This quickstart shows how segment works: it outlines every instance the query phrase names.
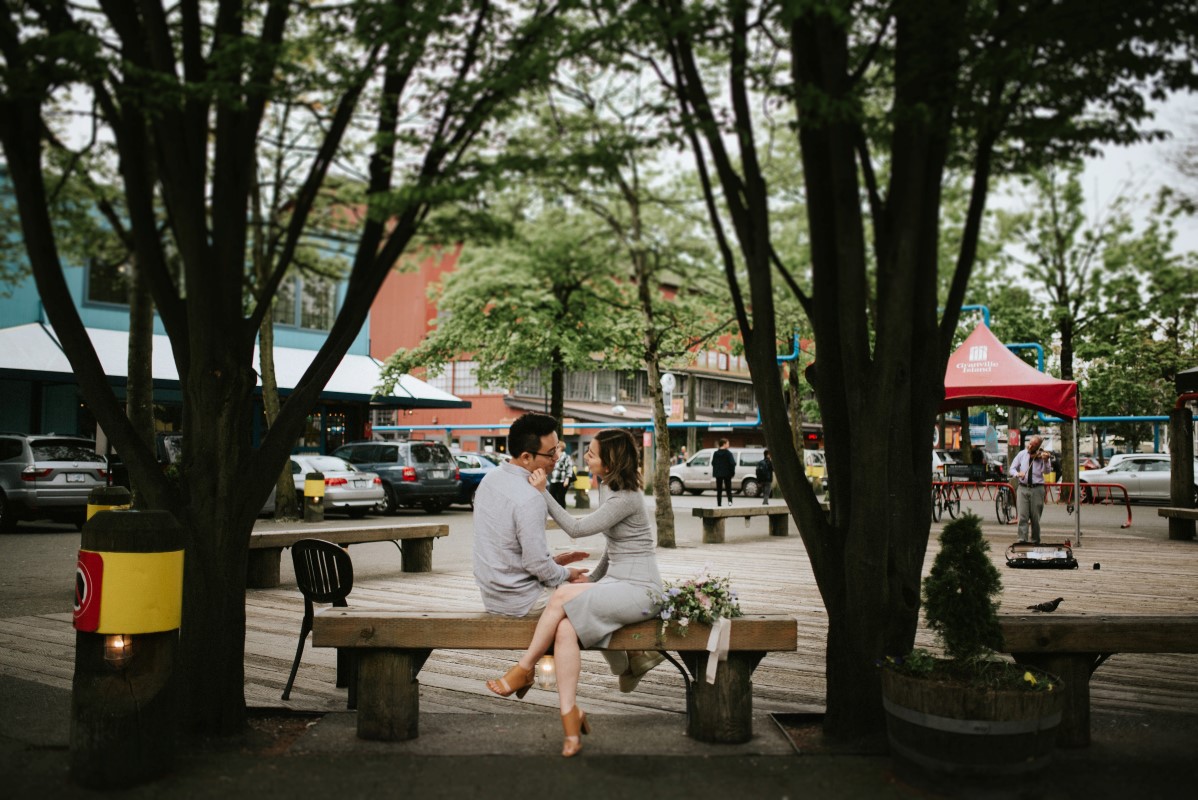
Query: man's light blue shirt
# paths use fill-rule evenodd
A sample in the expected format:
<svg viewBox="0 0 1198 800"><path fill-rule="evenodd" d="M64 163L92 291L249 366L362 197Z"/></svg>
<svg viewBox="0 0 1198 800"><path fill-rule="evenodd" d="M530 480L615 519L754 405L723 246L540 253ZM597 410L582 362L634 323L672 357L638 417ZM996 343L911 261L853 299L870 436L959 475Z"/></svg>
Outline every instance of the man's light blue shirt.
<svg viewBox="0 0 1198 800"><path fill-rule="evenodd" d="M474 574L487 611L510 616L525 616L535 607L546 587L555 587L568 580L570 570L552 561L545 534L547 508L545 499L528 481L530 473L517 465L504 463L483 478L475 495L473 558Z"/></svg>

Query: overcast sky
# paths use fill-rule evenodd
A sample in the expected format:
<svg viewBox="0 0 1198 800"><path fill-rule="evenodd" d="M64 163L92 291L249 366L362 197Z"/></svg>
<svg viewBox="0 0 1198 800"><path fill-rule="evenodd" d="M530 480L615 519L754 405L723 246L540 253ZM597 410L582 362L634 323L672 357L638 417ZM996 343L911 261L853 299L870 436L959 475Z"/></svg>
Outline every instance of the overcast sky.
<svg viewBox="0 0 1198 800"><path fill-rule="evenodd" d="M1156 122L1153 126L1172 131L1173 137L1165 141L1129 147L1108 147L1104 157L1088 161L1083 177L1083 186L1088 198L1090 216L1097 216L1120 192L1128 189L1131 196L1154 195L1161 186L1171 186L1187 192L1191 197L1198 196L1198 184L1180 175L1169 161L1184 143L1198 144L1198 95L1176 95L1158 110ZM1192 217L1178 222L1178 239L1174 249L1179 252L1198 251L1198 218Z"/></svg>

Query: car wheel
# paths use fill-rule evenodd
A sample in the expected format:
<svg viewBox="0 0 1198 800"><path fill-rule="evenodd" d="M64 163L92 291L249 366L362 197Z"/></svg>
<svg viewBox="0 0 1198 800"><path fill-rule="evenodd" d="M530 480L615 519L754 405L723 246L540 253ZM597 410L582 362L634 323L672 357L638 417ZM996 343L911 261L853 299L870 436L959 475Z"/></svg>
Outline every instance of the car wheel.
<svg viewBox="0 0 1198 800"><path fill-rule="evenodd" d="M669 491L671 495L679 496L683 494L684 490L684 485L680 478L669 478Z"/></svg>
<svg viewBox="0 0 1198 800"><path fill-rule="evenodd" d="M1089 504L1094 503L1091 489L1087 486L1083 484L1080 490L1080 502L1083 504Z"/></svg>
<svg viewBox="0 0 1198 800"><path fill-rule="evenodd" d="M760 484L754 479L746 479L742 485L742 494L747 497L756 497L760 496L761 488Z"/></svg>
<svg viewBox="0 0 1198 800"><path fill-rule="evenodd" d="M385 506L384 510L386 514L393 515L398 513L399 505L395 490L388 484L384 484L385 498Z"/></svg>
<svg viewBox="0 0 1198 800"><path fill-rule="evenodd" d="M440 514L445 510L446 505L443 501L425 501L422 506L426 513L433 514Z"/></svg>

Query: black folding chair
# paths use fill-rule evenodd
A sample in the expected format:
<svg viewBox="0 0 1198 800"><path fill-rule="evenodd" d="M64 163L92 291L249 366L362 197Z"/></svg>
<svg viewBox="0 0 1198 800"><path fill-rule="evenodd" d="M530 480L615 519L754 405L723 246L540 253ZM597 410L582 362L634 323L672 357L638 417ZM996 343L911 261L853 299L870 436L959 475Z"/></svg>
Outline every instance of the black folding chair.
<svg viewBox="0 0 1198 800"><path fill-rule="evenodd" d="M305 538L292 546L293 565L298 587L304 597L305 609L296 654L282 698L287 701L294 682L307 637L312 629L315 603L330 604L336 607L347 607L346 598L353 587L353 568L349 555L341 546L322 540ZM348 708L356 708L356 671L352 653L339 648L337 652L337 687L348 687Z"/></svg>

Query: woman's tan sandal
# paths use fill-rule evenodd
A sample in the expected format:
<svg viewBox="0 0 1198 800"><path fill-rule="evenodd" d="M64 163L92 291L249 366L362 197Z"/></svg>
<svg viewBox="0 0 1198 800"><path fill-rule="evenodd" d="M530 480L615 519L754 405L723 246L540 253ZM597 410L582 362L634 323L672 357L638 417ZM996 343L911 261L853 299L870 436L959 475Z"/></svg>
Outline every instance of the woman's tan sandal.
<svg viewBox="0 0 1198 800"><path fill-rule="evenodd" d="M507 697L514 693L521 700L528 692L534 682L534 669L525 670L517 663L505 673L503 677L497 680L489 680L485 683L491 691L501 696Z"/></svg>
<svg viewBox="0 0 1198 800"><path fill-rule="evenodd" d="M575 705L570 712L562 715L562 722L564 733L564 737L562 753L562 757L572 757L581 751L581 734L590 734L590 725L585 714Z"/></svg>

